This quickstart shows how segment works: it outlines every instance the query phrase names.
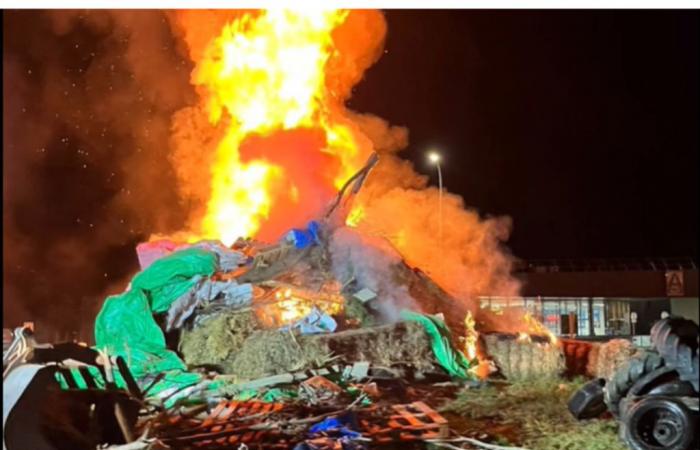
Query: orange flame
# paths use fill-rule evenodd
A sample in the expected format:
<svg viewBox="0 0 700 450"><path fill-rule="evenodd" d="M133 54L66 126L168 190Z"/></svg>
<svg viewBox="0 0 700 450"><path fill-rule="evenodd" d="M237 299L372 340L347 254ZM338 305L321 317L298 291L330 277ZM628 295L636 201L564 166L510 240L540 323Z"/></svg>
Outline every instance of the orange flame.
<svg viewBox="0 0 700 450"><path fill-rule="evenodd" d="M193 74L193 83L202 88L207 97L207 107L210 123L225 126L225 134L219 143L211 176L211 193L202 223L202 234L206 237L216 237L229 246L239 237L254 237L279 200L295 204L303 200L303 190L292 178L284 163L269 157L273 154L287 159L306 156L295 156L287 144L257 143L266 151L251 151L246 155L244 149L251 137L264 137L287 130L313 130L316 134L304 136L302 147L313 151L316 158L334 161L323 175L324 193L333 192L358 168L358 147L351 129L330 112L334 109L332 94L327 87L325 67L335 51L332 32L345 21L348 11L307 11L269 10L254 14L249 13L224 26L219 36L209 43ZM266 148L272 145L283 148Z"/></svg>
<svg viewBox="0 0 700 450"><path fill-rule="evenodd" d="M531 343L532 341L530 335L524 332L519 332L516 340L519 342L524 343Z"/></svg>
<svg viewBox="0 0 700 450"><path fill-rule="evenodd" d="M479 354L477 346L479 335L475 328L476 323L471 311L468 311L464 320L465 330L465 348L464 352L467 358L471 362L477 359L477 364L473 366L468 371L480 379L484 379L497 370L493 362L484 356Z"/></svg>
<svg viewBox="0 0 700 450"><path fill-rule="evenodd" d="M528 311L524 314L523 319L531 333L542 334L547 336L551 344L556 345L558 342L557 337L545 326L538 320ZM528 340L530 339L528 335Z"/></svg>
<svg viewBox="0 0 700 450"><path fill-rule="evenodd" d="M471 312L472 311L468 311L464 321L466 333L465 334L465 354L470 361L474 360L477 356L477 349L476 345L478 340L479 335L475 328L475 321Z"/></svg>

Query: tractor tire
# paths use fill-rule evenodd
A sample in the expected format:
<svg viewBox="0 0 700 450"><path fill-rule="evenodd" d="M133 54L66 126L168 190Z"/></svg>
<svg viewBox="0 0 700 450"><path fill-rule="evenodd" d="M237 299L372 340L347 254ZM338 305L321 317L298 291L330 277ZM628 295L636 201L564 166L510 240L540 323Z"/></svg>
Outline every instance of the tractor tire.
<svg viewBox="0 0 700 450"><path fill-rule="evenodd" d="M578 420L590 419L602 415L607 409L604 399L604 387L606 380L602 378L589 381L572 395L568 402L568 408L572 415Z"/></svg>
<svg viewBox="0 0 700 450"><path fill-rule="evenodd" d="M632 450L689 450L694 447L694 442L697 429L697 418L682 401L670 397L654 396L648 396L634 403L626 412L621 420L620 434L623 439Z"/></svg>
<svg viewBox="0 0 700 450"><path fill-rule="evenodd" d="M605 402L609 410L615 417L619 417L620 413L619 403L624 398L632 387L639 379L664 365L664 361L658 354L651 352L646 352L631 360L619 369L605 385Z"/></svg>
<svg viewBox="0 0 700 450"><path fill-rule="evenodd" d="M651 331L651 337L654 347L665 360L667 365L674 368L678 372L680 380L691 382L696 391L700 390L700 371L698 355L698 343L699 329L697 324L690 320L678 317L669 317L654 324Z"/></svg>

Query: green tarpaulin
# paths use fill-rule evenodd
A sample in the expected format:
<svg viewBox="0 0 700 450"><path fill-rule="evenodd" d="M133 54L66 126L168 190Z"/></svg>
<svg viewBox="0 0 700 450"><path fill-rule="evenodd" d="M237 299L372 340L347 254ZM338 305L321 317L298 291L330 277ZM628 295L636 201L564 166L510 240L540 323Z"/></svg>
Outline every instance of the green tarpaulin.
<svg viewBox="0 0 700 450"><path fill-rule="evenodd" d="M168 372L166 377L148 393L154 394L167 389L194 384L200 380L200 375L185 372L186 368L184 363L175 352L167 349L164 335L154 319L153 314L167 311L174 301L194 287L201 276L211 276L217 268L217 255L213 252L197 248L190 248L172 254L156 261L146 269L135 276L128 291L119 295L108 297L96 319L95 328L96 349L106 349L109 354L123 356L135 378L139 379L149 374Z"/></svg>
<svg viewBox="0 0 700 450"><path fill-rule="evenodd" d="M431 345L436 358L442 367L453 377L464 379L469 379L473 378L468 371L470 367L470 363L461 351L454 349L450 340L450 333L449 329L443 321L434 316L426 315L406 310L402 310L400 314L401 319L417 322L423 326L431 341Z"/></svg>

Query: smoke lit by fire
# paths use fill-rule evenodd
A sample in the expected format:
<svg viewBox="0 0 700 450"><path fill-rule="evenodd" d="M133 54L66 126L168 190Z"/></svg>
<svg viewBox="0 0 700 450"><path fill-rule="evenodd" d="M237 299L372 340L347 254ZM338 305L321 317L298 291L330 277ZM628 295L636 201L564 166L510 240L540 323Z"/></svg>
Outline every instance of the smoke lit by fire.
<svg viewBox="0 0 700 450"><path fill-rule="evenodd" d="M511 257L501 245L511 232L509 218L482 219L476 212L465 207L460 197L444 192L440 218L438 214L439 194L397 153L408 145L407 129L391 126L378 117L348 110L345 103L367 68L377 61L382 51L387 27L382 14L376 11L276 11L180 11L173 15L195 67L190 82L196 87L199 102L176 113L173 119L172 161L179 178L181 199L191 205L186 237L190 239L215 238L229 245L242 236L270 242L278 240L289 228L303 226L307 220L320 217L345 181L362 166L371 152L377 152L380 160L346 210L345 225L353 229L361 241L386 242L410 265L421 269L478 316L475 300L478 295L517 295L520 285L511 275ZM352 234L337 232L332 254L358 254L362 260L355 265L382 266L369 279L391 298L389 310L412 300L395 287L387 269L394 256L354 250ZM297 302L290 302L281 292L284 319L301 315ZM443 245L437 246L438 228L444 228ZM397 311L383 311L387 317L397 317ZM343 273L342 261L335 270Z"/></svg>

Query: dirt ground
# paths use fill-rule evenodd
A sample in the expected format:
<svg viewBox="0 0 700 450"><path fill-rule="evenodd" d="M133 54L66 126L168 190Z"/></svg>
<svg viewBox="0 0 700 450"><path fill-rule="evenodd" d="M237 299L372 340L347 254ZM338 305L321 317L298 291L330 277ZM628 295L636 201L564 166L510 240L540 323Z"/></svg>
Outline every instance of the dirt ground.
<svg viewBox="0 0 700 450"><path fill-rule="evenodd" d="M566 404L570 396L585 380L568 380L559 378L520 381L512 384L497 381L481 387L463 387L451 384L440 385L428 384L395 384L380 386L383 398L400 402L423 401L438 411L449 421L450 429L457 434L493 444L522 447L533 450L624 450L628 449L617 437L617 424L610 416L578 422L569 414Z"/></svg>

